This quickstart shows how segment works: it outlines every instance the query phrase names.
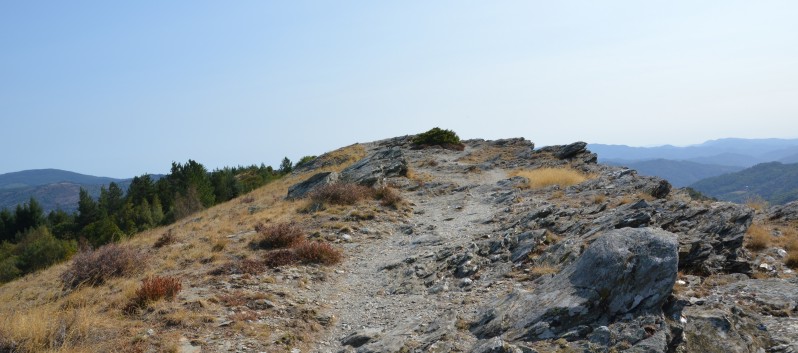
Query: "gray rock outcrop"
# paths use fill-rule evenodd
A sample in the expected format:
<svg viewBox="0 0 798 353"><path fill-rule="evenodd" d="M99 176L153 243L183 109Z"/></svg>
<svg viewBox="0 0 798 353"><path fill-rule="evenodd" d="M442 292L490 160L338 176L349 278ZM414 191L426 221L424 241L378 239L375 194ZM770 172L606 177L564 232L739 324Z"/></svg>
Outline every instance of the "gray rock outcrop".
<svg viewBox="0 0 798 353"><path fill-rule="evenodd" d="M373 186L380 183L387 177L406 176L408 168L406 160L402 151L399 147L392 147L380 149L343 170L340 174L340 179L345 182L355 183L367 186Z"/></svg>
<svg viewBox="0 0 798 353"><path fill-rule="evenodd" d="M322 172L314 175L302 182L292 185L288 190L287 199L298 199L306 196L314 189L321 186L334 183L338 181L339 177L338 173L334 172Z"/></svg>
<svg viewBox="0 0 798 353"><path fill-rule="evenodd" d="M571 339L584 338L600 326L611 324L623 318L629 319L641 316L661 316L663 302L670 294L676 278L678 261L677 240L674 234L659 229L645 228L636 229L626 228L607 232L598 237L576 261L554 276L540 278L531 290L518 290L496 301L470 329L479 338L488 339L499 336L506 341L533 341L563 337Z"/></svg>

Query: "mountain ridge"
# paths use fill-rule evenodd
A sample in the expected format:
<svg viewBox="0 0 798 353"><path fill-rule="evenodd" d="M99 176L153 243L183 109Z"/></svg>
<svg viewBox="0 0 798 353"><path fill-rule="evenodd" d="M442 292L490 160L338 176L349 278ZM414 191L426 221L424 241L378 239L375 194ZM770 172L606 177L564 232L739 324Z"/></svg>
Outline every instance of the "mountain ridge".
<svg viewBox="0 0 798 353"><path fill-rule="evenodd" d="M631 169L600 164L584 143L539 148L525 139L463 141L462 146L415 146L407 136L349 146L320 156L311 168L296 172L239 197L92 252L83 253L72 260L0 286L0 350L27 352L51 351L210 352L472 352L476 353L617 351L690 352L735 351L760 351L779 345L794 347L798 335L789 329L795 321L798 283L783 260L771 256L779 251L774 240L760 251L747 251L743 246L754 238L747 231L757 225L791 240L798 236L744 205L695 199L660 178L640 175ZM97 282L64 286L66 275L82 268L77 261L98 253L122 254L133 252L134 269ZM329 266L290 261L311 247L340 250L343 262ZM173 298L140 300L154 278L179 285ZM299 230L299 247L271 248L277 232L281 227ZM305 198L287 199L288 191L310 181L319 182ZM358 202L335 204L334 190L347 190L361 197ZM797 213L786 207L779 213L788 217ZM531 186L545 177L549 182ZM392 203L384 200L395 192Z"/></svg>

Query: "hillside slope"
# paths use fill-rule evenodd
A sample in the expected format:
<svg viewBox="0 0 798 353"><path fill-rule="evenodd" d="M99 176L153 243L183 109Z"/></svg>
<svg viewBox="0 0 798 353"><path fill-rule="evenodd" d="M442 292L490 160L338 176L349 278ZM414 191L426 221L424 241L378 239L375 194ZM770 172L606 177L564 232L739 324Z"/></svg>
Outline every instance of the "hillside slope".
<svg viewBox="0 0 798 353"><path fill-rule="evenodd" d="M408 136L347 147L318 157L309 167L241 197L189 217L170 226L139 234L124 243L140 255L139 269L96 285L60 286L60 277L71 268L69 262L0 286L0 351L118 352L489 352L626 351L671 352L758 351L783 346L793 350L798 334L790 328L797 314L798 283L783 262L769 262L762 268L744 247L746 231L754 220L754 212L745 206L694 200L657 178L640 176L628 169L598 164L583 142L534 150L531 142L522 139L464 141L464 150L413 147ZM331 266L293 264L273 267L275 260L299 251L257 248L267 229L288 222L304 230L308 241L330 244L344 253L343 263ZM292 186L311 179L320 185L337 180L336 186L371 185L387 196L386 184L402 198L393 202L367 197L351 205L320 203L305 198L285 199ZM174 301L156 300L130 308L144 278L157 275L178 278L183 284ZM791 240L784 228L772 228ZM735 325L715 325L730 319Z"/></svg>
<svg viewBox="0 0 798 353"><path fill-rule="evenodd" d="M707 195L723 200L741 203L751 200L762 199L774 205L785 204L798 199L798 164L784 164L777 162L759 164L753 167L736 172L701 180L695 183L691 187Z"/></svg>

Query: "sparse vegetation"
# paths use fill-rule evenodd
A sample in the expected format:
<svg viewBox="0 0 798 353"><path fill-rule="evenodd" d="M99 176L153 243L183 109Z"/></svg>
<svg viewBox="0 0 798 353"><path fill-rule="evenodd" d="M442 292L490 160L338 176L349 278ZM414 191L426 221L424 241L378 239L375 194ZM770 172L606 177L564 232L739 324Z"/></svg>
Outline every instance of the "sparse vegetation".
<svg viewBox="0 0 798 353"><path fill-rule="evenodd" d="M279 267L294 264L297 262L296 254L294 249L280 249L276 250L270 251L264 255L264 264L269 267Z"/></svg>
<svg viewBox="0 0 798 353"><path fill-rule="evenodd" d="M72 263L69 269L62 274L61 279L66 286L74 288L82 284L95 285L101 284L111 278L126 276L142 268L144 262L144 255L130 247L116 244L108 244L96 250L91 250L82 252L73 257Z"/></svg>
<svg viewBox="0 0 798 353"><path fill-rule="evenodd" d="M339 263L342 258L342 254L340 250L333 248L329 243L317 242L313 242L308 242L296 247L295 252L297 259L301 262L307 264L312 264L333 265Z"/></svg>
<svg viewBox="0 0 798 353"><path fill-rule="evenodd" d="M311 202L319 204L334 205L352 205L364 199L371 198L374 194L374 189L361 185L349 183L335 183L322 186L317 188L310 193Z"/></svg>
<svg viewBox="0 0 798 353"><path fill-rule="evenodd" d="M389 186L385 186L376 190L375 197L380 200L380 204L384 206L388 206L396 208L400 204L402 200L401 194L395 189Z"/></svg>
<svg viewBox="0 0 798 353"><path fill-rule="evenodd" d="M179 278L167 276L162 277L158 276L143 278L141 285L136 292L130 303L125 311L132 311L138 308L145 308L149 303L164 299L169 301L173 301L182 288L182 284Z"/></svg>
<svg viewBox="0 0 798 353"><path fill-rule="evenodd" d="M767 248L771 245L772 237L768 229L760 224L752 224L748 229L746 233L747 237L747 242L746 246L750 249L755 251L759 251L763 250Z"/></svg>
<svg viewBox="0 0 798 353"><path fill-rule="evenodd" d="M153 246L155 248L160 248L167 245L172 244L176 241L176 237L173 234L172 229L170 229L166 231L168 232L163 233L158 239Z"/></svg>
<svg viewBox="0 0 798 353"><path fill-rule="evenodd" d="M523 186L525 188L537 189L553 185L558 185L562 187L566 187L584 182L593 177L580 171L567 167L559 167L555 168L545 167L542 168L527 170L526 169L516 170L510 173L510 176L519 176L527 179Z"/></svg>
<svg viewBox="0 0 798 353"><path fill-rule="evenodd" d="M440 146L444 148L458 150L463 150L464 146L460 141L459 136L454 131L442 129L435 127L428 131L417 135L411 140L414 146L422 148L428 146Z"/></svg>
<svg viewBox="0 0 798 353"><path fill-rule="evenodd" d="M266 249L275 249L291 247L299 244L305 241L305 237L304 230L295 223L287 223L280 223L268 225L258 224L255 228L260 236L255 242L254 245L259 248Z"/></svg>
<svg viewBox="0 0 798 353"><path fill-rule="evenodd" d="M211 275L219 275L242 274L248 274L253 275L262 273L265 269L266 265L264 262L250 259L245 259L241 260L233 261L224 264L210 272Z"/></svg>

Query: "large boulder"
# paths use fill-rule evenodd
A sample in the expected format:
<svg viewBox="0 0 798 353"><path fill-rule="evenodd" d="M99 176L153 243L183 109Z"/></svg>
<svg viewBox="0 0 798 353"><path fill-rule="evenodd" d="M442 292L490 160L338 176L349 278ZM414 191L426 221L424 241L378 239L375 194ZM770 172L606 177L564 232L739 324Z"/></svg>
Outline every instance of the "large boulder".
<svg viewBox="0 0 798 353"><path fill-rule="evenodd" d="M368 186L372 186L382 183L385 178L399 176L406 176L408 168L406 160L402 151L399 147L393 147L380 149L343 170L339 176L342 181Z"/></svg>
<svg viewBox="0 0 798 353"><path fill-rule="evenodd" d="M661 229L645 228L624 228L607 232L597 237L579 258L554 276L540 278L531 290L521 289L495 301L471 327L471 332L481 339L500 337L507 341L533 341L563 337L574 339L584 338L598 327L612 323L622 318L650 315L661 316L663 303L670 294L676 278L678 263L677 236Z"/></svg>
<svg viewBox="0 0 798 353"><path fill-rule="evenodd" d="M290 186L288 190L287 199L297 199L305 197L314 189L321 186L337 182L339 178L339 174L335 172L324 172L320 173L317 173L306 180Z"/></svg>

